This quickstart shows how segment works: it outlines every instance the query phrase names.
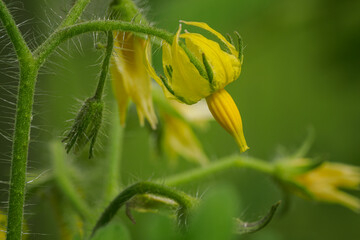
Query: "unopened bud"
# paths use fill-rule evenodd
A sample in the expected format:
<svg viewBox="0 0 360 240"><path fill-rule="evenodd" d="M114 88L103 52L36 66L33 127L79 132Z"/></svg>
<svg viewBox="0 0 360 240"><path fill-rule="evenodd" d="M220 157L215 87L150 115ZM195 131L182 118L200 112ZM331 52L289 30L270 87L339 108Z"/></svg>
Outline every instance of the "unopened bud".
<svg viewBox="0 0 360 240"><path fill-rule="evenodd" d="M93 155L93 150L100 127L101 127L103 110L103 101L93 98L88 98L83 104L77 116L74 121L73 125L71 129L66 136L62 141L66 144L65 148L68 153L75 147L75 151L80 151L90 140L89 157L90 159Z"/></svg>

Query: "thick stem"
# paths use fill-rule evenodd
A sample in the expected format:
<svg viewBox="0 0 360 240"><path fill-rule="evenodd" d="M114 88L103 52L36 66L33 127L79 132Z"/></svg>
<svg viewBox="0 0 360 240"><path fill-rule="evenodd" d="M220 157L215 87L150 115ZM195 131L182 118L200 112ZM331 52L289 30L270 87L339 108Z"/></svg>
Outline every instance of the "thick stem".
<svg viewBox="0 0 360 240"><path fill-rule="evenodd" d="M15 120L15 127L13 139L12 156L9 192L9 207L8 212L7 235L7 240L14 240L21 239L22 233L22 226L24 209L26 177L27 159L30 135L30 128L32 116L32 107L34 99L34 94L37 72L32 55L15 22L2 0L0 0L0 18L6 30L13 45L19 61L20 79L18 89L18 95Z"/></svg>
<svg viewBox="0 0 360 240"><path fill-rule="evenodd" d="M211 176L216 173L218 173L234 168L248 168L253 169L273 176L274 171L274 167L270 164L264 161L247 157L235 156L224 159L221 159L215 162L209 164L203 167L195 169L169 177L165 179L159 179L158 182L161 182L169 186L174 186L181 185L189 183L193 183L194 181L202 179Z"/></svg>
<svg viewBox="0 0 360 240"><path fill-rule="evenodd" d="M110 222L118 210L129 200L134 196L138 194L147 194L147 193L156 195L168 198L173 200L179 204L183 214L179 214L179 217L186 217L186 212L193 207L197 200L180 191L158 184L150 182L139 182L127 188L118 195L109 205L102 214L98 221L93 229L92 236L100 228Z"/></svg>
<svg viewBox="0 0 360 240"><path fill-rule="evenodd" d="M106 79L108 75L109 70L110 60L112 54L113 46L114 38L113 40L113 35L111 31L110 31L106 34L108 34L106 51L105 54L103 62L100 76L97 87L94 97L95 98L99 100L101 100L105 83Z"/></svg>
<svg viewBox="0 0 360 240"><path fill-rule="evenodd" d="M73 6L70 11L66 17L62 22L58 28L63 28L68 26L74 24L81 15L86 7L90 2L92 0L78 0Z"/></svg>
<svg viewBox="0 0 360 240"><path fill-rule="evenodd" d="M27 65L20 65L20 79L18 91L18 95L16 115L14 137L12 152L12 158L10 182L9 197L8 222L7 231L7 239L10 240L21 239L22 229L23 210L25 198L25 187L26 177L27 159L30 134L30 128L32 116L32 111L33 99L37 74L37 69L34 68L33 61L29 61Z"/></svg>

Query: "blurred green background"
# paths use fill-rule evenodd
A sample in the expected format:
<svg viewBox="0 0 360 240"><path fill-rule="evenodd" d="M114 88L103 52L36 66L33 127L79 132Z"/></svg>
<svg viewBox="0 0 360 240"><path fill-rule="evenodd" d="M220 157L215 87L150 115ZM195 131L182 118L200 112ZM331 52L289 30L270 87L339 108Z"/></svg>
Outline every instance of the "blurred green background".
<svg viewBox="0 0 360 240"><path fill-rule="evenodd" d="M221 0L150 0L138 3L154 25L173 32L177 30L179 20L189 20L205 22L223 34L237 30L245 41L244 63L240 78L227 87L238 106L242 116L245 134L250 149L246 154L270 160L276 158L278 149L285 147L292 152L305 140L309 128L314 129L316 137L310 156L359 166L360 152L360 1L312 0ZM93 93L98 73L101 54L93 45L102 39L101 35L88 34L62 45L62 49L52 56L42 69L38 82L29 161L29 174L33 175L50 168L47 142L61 136L70 125L65 121L72 118L80 105L78 99L83 100ZM340 206L315 203L293 197L288 212L282 216L275 217L268 227L257 233L240 237L242 239L280 240L315 239L360 239L360 216ZM273 203L282 198L281 190L266 176L249 170L234 170L184 187L190 194L203 193L219 180L237 189L241 218L255 221L266 212ZM178 169L170 168L166 160L157 156L149 139L149 129L139 127L134 108L130 108L124 142L122 177L125 184L139 180L162 177L177 171L195 166L180 160ZM13 51L2 30L0 36L0 115L0 181L7 181L9 174L11 144L6 138L10 135L13 127L14 106L15 98L11 95L16 91L17 81L10 76L14 76L18 65L8 60L10 55L14 59ZM72 1L59 0L4 1L10 5L18 23L28 20L21 28L33 46L41 43L67 12ZM207 132L199 132L199 136L210 159L214 160L238 152L236 142L214 121ZM56 239L52 215L48 205L40 200L36 200L26 207L30 228L35 234L33 239ZM109 1L93 1L82 18L89 19L103 18ZM107 144L105 126L96 155L100 158ZM1 209L6 209L7 185L1 184L0 189ZM137 224L133 229L149 224L148 214L137 214ZM106 101L108 108L106 113L107 119L111 114L111 106L114 102L110 87L108 87Z"/></svg>

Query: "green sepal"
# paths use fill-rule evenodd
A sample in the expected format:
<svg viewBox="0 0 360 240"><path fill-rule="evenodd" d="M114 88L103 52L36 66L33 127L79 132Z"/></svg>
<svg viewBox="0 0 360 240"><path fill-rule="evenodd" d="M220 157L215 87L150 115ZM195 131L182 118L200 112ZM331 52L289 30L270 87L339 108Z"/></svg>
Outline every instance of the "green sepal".
<svg viewBox="0 0 360 240"><path fill-rule="evenodd" d="M213 72L211 67L204 53L202 53L202 60L205 67L206 73L207 71L208 80L211 86L212 88L212 85L211 85L213 80Z"/></svg>
<svg viewBox="0 0 360 240"><path fill-rule="evenodd" d="M239 53L238 57L242 64L243 56L243 42L242 38L238 32L236 31L233 33L236 35L237 39L237 49Z"/></svg>

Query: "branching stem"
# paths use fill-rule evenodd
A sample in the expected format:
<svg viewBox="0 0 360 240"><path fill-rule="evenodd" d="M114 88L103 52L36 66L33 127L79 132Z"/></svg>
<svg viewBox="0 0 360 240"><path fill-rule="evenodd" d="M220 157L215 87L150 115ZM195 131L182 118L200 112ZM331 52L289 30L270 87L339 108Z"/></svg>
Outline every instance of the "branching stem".
<svg viewBox="0 0 360 240"><path fill-rule="evenodd" d="M144 34L157 37L165 41L169 44L172 44L174 35L164 30L145 25L132 23L128 22L108 20L98 20L96 21L92 21L81 23L64 28L54 32L34 53L36 59L36 63L39 67L44 63L45 59L53 52L56 47L66 40L81 34L89 32L110 31L123 31L136 33L140 34ZM199 60L186 48L185 44L181 43L180 46L184 49L190 60L204 78L207 78L206 72L203 66Z"/></svg>
<svg viewBox="0 0 360 240"><path fill-rule="evenodd" d="M21 239L25 197L26 176L28 152L30 137L30 129L32 117L32 113L34 98L35 86L40 65L35 60L19 29L3 0L0 0L0 19L14 47L19 64L20 75L15 119L15 128L13 138L12 155L10 179L9 194L8 223L7 221L7 240L17 240ZM64 27L75 22L82 12L90 0L79 0L71 10L68 16L60 26Z"/></svg>
<svg viewBox="0 0 360 240"><path fill-rule="evenodd" d="M75 2L75 3L64 20L62 22L58 28L63 28L68 26L74 24L81 15L86 7L90 2L92 0L79 0Z"/></svg>
<svg viewBox="0 0 360 240"><path fill-rule="evenodd" d="M32 57L31 52L26 43L12 16L6 6L3 0L0 0L0 18L2 22L15 49L20 64L28 61L33 58Z"/></svg>
<svg viewBox="0 0 360 240"><path fill-rule="evenodd" d="M169 186L176 186L194 182L194 181L202 179L211 176L216 173L220 173L229 169L238 168L248 168L253 169L273 176L275 170L273 166L269 163L265 161L256 159L254 158L238 156L232 156L234 157L229 157L225 159L220 159L203 167L195 169L169 177L165 179L159 179L158 181L163 183Z"/></svg>

